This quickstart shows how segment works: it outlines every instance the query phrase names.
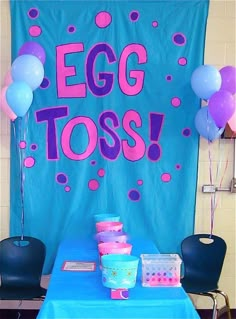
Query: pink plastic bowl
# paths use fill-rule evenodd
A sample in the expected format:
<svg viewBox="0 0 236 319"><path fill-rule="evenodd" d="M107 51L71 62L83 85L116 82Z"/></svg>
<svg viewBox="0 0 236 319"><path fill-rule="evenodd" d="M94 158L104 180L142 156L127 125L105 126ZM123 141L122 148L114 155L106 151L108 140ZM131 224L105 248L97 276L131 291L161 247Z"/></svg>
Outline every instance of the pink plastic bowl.
<svg viewBox="0 0 236 319"><path fill-rule="evenodd" d="M102 243L98 244L98 248L100 257L104 255L111 254L130 254L132 249L132 245L128 243L120 243L109 242L105 243Z"/></svg>
<svg viewBox="0 0 236 319"><path fill-rule="evenodd" d="M123 223L119 222L109 222L103 221L105 222L100 222L96 223L96 228L97 232L110 231L122 231L123 225Z"/></svg>

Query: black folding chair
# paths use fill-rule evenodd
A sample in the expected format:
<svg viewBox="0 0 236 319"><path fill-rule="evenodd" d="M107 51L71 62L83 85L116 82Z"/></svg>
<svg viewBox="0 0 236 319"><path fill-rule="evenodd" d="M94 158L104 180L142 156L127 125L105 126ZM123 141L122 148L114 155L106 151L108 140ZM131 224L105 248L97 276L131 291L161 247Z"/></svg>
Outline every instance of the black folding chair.
<svg viewBox="0 0 236 319"><path fill-rule="evenodd" d="M5 300L28 300L37 299L43 300L47 290L41 286L41 280L43 265L44 265L46 249L44 244L41 240L28 236L24 236L23 239L19 236L14 236L0 241L0 274L1 278L0 295L0 299Z"/></svg>
<svg viewBox="0 0 236 319"><path fill-rule="evenodd" d="M183 287L187 293L195 294L210 297L213 301L213 310L212 319L218 318L219 311L217 308L217 301L216 296L219 294L224 297L225 305L221 314L226 311L228 315L228 319L231 319L229 300L227 294L218 288L218 283L221 273L227 248L225 241L221 238L217 236L208 234L195 234L184 239L181 244L182 257L184 268L184 275L181 281Z"/></svg>

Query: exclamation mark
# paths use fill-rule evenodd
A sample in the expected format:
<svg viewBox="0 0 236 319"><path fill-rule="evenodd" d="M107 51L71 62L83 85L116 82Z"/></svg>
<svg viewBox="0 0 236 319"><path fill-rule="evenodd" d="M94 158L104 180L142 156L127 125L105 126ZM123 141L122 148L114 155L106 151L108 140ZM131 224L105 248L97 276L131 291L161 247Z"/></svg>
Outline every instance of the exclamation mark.
<svg viewBox="0 0 236 319"><path fill-rule="evenodd" d="M152 161L157 161L160 159L161 155L161 148L158 142L160 135L164 119L164 115L159 113L150 113L150 141L152 142L150 146L148 148L147 154L148 158Z"/></svg>

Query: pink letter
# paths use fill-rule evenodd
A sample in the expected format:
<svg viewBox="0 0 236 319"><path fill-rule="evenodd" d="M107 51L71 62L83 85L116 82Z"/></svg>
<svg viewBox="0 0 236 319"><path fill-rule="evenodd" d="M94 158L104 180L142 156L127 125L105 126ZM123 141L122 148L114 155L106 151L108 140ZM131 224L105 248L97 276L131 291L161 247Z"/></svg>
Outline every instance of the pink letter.
<svg viewBox="0 0 236 319"><path fill-rule="evenodd" d="M131 161L135 161L139 160L144 156L145 152L145 143L141 136L136 133L131 127L131 122L134 122L136 127L142 127L142 121L140 116L139 113L133 110L128 110L125 114L123 118L123 127L126 132L134 141L134 146L130 146L128 142L128 140L122 140L122 145L124 157Z"/></svg>
<svg viewBox="0 0 236 319"><path fill-rule="evenodd" d="M124 48L124 49L121 55L119 65L119 71L118 78L120 87L124 94L129 95L136 95L141 92L142 88L143 88L144 78L144 71L139 71L131 70L129 73L129 77L135 79L135 83L134 85L130 85L127 80L126 77L127 72L128 74L127 67L127 61L130 55L133 53L137 54L138 58L138 64L142 64L147 62L147 54L146 50L142 45L138 44L131 44Z"/></svg>
<svg viewBox="0 0 236 319"><path fill-rule="evenodd" d="M81 117L76 117L69 121L64 128L62 132L61 141L62 148L65 155L69 158L73 160L83 160L90 156L94 151L96 147L98 134L97 132L97 128L94 122L89 118L80 116ZM83 153L79 154L75 153L71 148L70 144L71 136L76 125L80 125L78 124L82 124L86 127L88 135L88 145L86 149ZM78 144L81 139L79 137L78 139Z"/></svg>
<svg viewBox="0 0 236 319"><path fill-rule="evenodd" d="M84 83L82 84L67 85L67 78L76 75L76 68L73 66L66 66L66 55L69 54L78 52L82 52L84 51L84 47L82 43L71 43L73 44L69 44L57 46L56 51L56 59L57 81L57 89L58 97L61 98L84 98L86 95L86 86Z"/></svg>

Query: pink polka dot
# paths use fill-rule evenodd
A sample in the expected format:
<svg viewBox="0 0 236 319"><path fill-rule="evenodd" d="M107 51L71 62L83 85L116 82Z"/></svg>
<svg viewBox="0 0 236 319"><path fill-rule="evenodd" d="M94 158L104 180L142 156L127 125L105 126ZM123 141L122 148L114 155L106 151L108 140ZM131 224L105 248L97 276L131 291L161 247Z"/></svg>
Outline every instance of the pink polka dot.
<svg viewBox="0 0 236 319"><path fill-rule="evenodd" d="M88 188L93 191L97 190L99 187L99 182L97 180L93 179L91 180L90 180L88 184Z"/></svg>
<svg viewBox="0 0 236 319"><path fill-rule="evenodd" d="M35 26L31 26L29 29L29 33L32 37L36 37L40 36L42 32L41 27L34 25Z"/></svg>
<svg viewBox="0 0 236 319"><path fill-rule="evenodd" d="M152 25L154 28L158 27L158 22L157 21L153 21L152 24Z"/></svg>
<svg viewBox="0 0 236 319"><path fill-rule="evenodd" d="M64 188L66 192L68 192L72 189L71 188L70 186L65 186L65 188Z"/></svg>
<svg viewBox="0 0 236 319"><path fill-rule="evenodd" d="M110 24L112 19L110 14L108 12L104 11L99 13L98 13L95 18L95 22L97 26L101 28L105 28Z"/></svg>
<svg viewBox="0 0 236 319"><path fill-rule="evenodd" d="M137 183L139 185L143 185L143 180L138 180Z"/></svg>
<svg viewBox="0 0 236 319"><path fill-rule="evenodd" d="M24 162L24 166L28 168L33 167L35 163L35 159L32 157L28 157L26 158L25 158Z"/></svg>
<svg viewBox="0 0 236 319"><path fill-rule="evenodd" d="M182 57L178 59L178 64L182 66L186 65L187 63L187 59L184 57Z"/></svg>
<svg viewBox="0 0 236 319"><path fill-rule="evenodd" d="M161 180L164 182L169 182L171 179L171 175L168 173L163 173L161 177Z"/></svg>
<svg viewBox="0 0 236 319"><path fill-rule="evenodd" d="M19 146L21 149L25 149L26 147L26 142L25 141L21 141L19 144Z"/></svg>
<svg viewBox="0 0 236 319"><path fill-rule="evenodd" d="M99 169L98 172L98 176L103 177L105 174L105 170L103 169Z"/></svg>
<svg viewBox="0 0 236 319"><path fill-rule="evenodd" d="M175 97L171 99L171 102L172 106L177 107L179 107L181 103L181 102L180 98L176 97Z"/></svg>

